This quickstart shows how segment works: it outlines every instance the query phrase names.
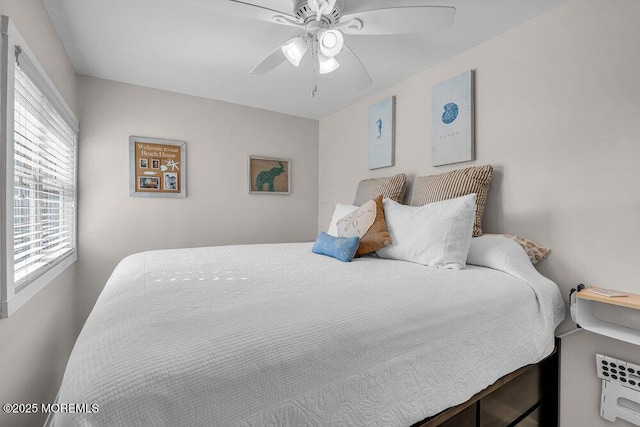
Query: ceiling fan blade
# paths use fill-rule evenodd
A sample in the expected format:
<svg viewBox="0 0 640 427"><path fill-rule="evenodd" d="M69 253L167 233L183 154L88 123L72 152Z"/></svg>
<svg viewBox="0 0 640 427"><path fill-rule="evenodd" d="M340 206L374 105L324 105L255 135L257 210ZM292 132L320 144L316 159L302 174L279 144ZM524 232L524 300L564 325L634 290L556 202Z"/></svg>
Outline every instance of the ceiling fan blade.
<svg viewBox="0 0 640 427"><path fill-rule="evenodd" d="M363 24L361 29L353 28L348 26L340 28L345 34L376 35L409 34L437 29L437 30L449 28L452 24L456 9L452 7L430 6L409 6L399 7L390 7L356 12L345 14L340 19L341 23L346 23L355 18L361 20Z"/></svg>
<svg viewBox="0 0 640 427"><path fill-rule="evenodd" d="M263 75L271 71L287 59L282 50L283 44L277 48L251 70L249 74L256 75Z"/></svg>
<svg viewBox="0 0 640 427"><path fill-rule="evenodd" d="M342 51L337 57L340 66L337 71L337 72L343 76L358 90L366 88L372 85L373 82L369 74L363 64L351 49L345 44L344 45Z"/></svg>
<svg viewBox="0 0 640 427"><path fill-rule="evenodd" d="M287 25L296 25L300 24L297 18L291 15L291 10L283 11L269 8L253 4L245 1L233 0L220 1L216 0L183 0L185 3L214 10L218 12L225 13L251 19ZM273 19L277 16L285 17L285 19Z"/></svg>
<svg viewBox="0 0 640 427"><path fill-rule="evenodd" d="M341 12L341 15L350 15L356 13L374 10L398 7L440 7L438 6L434 6L432 0L347 0L344 5Z"/></svg>

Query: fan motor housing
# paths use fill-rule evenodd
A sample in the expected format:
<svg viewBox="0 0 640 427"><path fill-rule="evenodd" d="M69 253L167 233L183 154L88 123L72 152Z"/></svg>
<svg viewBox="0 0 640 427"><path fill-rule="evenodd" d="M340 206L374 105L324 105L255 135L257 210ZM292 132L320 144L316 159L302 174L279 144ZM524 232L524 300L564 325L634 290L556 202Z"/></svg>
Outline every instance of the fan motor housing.
<svg viewBox="0 0 640 427"><path fill-rule="evenodd" d="M316 19L316 14L310 7L307 0L297 0L294 10L294 15L303 22L305 23ZM322 15L321 20L327 27L336 24L340 21L341 13L344 4L344 0L337 0L331 13Z"/></svg>

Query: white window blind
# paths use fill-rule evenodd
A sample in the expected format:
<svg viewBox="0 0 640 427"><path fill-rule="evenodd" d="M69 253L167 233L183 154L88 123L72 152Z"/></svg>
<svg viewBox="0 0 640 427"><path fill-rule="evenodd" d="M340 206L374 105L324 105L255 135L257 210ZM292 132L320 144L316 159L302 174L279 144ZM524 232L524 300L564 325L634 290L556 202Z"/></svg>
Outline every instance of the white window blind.
<svg viewBox="0 0 640 427"><path fill-rule="evenodd" d="M13 263L15 293L19 292L35 277L75 249L75 151L76 135L21 66L26 60L21 52L15 65L14 120L14 257Z"/></svg>
<svg viewBox="0 0 640 427"><path fill-rule="evenodd" d="M0 238L2 242L0 262L0 317L7 317L56 277L77 259L76 242L76 171L78 123L75 117L23 39L7 17L2 16L2 93L2 128L0 132L0 195L3 207L0 211Z"/></svg>

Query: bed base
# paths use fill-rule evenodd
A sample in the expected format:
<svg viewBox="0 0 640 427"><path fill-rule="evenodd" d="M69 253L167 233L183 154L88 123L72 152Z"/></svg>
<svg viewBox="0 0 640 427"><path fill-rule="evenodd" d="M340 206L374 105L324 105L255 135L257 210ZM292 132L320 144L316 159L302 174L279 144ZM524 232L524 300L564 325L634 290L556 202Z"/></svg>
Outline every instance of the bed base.
<svg viewBox="0 0 640 427"><path fill-rule="evenodd" d="M478 393L465 403L448 409L434 416L413 425L412 427L531 427L539 426L544 427L558 427L558 383L560 342L556 338L556 346L553 353L537 364L526 366L501 378L486 389Z"/></svg>

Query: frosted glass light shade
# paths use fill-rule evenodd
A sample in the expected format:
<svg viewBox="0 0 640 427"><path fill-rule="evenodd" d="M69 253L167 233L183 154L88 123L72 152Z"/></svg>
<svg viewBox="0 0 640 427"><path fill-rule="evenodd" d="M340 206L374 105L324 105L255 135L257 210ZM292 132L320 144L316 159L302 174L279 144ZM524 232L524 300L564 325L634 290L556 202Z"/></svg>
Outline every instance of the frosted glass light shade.
<svg viewBox="0 0 640 427"><path fill-rule="evenodd" d="M332 72L336 70L340 65L335 58L326 56L321 53L318 53L319 69L319 74L327 74Z"/></svg>
<svg viewBox="0 0 640 427"><path fill-rule="evenodd" d="M289 62L293 65L298 67L302 58L306 52L308 48L307 42L301 37L297 37L292 39L288 42L284 44L281 48L283 53Z"/></svg>
<svg viewBox="0 0 640 427"><path fill-rule="evenodd" d="M337 30L321 30L318 34L318 39L320 51L322 54L328 57L333 57L337 55L342 50L344 43L344 38L341 32Z"/></svg>

